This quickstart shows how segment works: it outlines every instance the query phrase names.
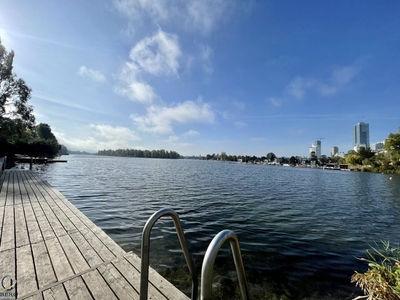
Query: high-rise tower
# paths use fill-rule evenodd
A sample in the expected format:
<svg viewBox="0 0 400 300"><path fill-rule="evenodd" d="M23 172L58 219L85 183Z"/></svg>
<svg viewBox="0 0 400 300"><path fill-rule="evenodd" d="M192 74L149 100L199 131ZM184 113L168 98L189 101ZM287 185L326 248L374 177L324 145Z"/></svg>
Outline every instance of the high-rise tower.
<svg viewBox="0 0 400 300"><path fill-rule="evenodd" d="M360 122L355 126L353 134L353 146L358 148L361 147L369 148L370 147L369 134L369 123Z"/></svg>
<svg viewBox="0 0 400 300"><path fill-rule="evenodd" d="M335 146L331 148L331 157L333 157L337 154L339 153L339 148L336 146Z"/></svg>
<svg viewBox="0 0 400 300"><path fill-rule="evenodd" d="M311 157L311 153L314 152L316 157L319 158L321 157L321 142L322 141L318 140L314 142L310 148L309 153L310 151L310 155Z"/></svg>

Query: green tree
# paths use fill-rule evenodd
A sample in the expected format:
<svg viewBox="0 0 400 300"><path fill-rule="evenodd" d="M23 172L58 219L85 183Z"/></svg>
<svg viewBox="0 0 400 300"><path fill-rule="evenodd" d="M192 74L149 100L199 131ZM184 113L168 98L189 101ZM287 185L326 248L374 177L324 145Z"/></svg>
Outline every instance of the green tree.
<svg viewBox="0 0 400 300"><path fill-rule="evenodd" d="M227 156L226 152L221 152L220 159L223 161L227 160Z"/></svg>
<svg viewBox="0 0 400 300"><path fill-rule="evenodd" d="M362 164L362 160L360 156L361 155L355 154L347 154L345 158L346 163L356 165L360 165Z"/></svg>
<svg viewBox="0 0 400 300"><path fill-rule="evenodd" d="M315 151L311 151L310 154L310 160L312 161L316 161L317 159L317 157Z"/></svg>
<svg viewBox="0 0 400 300"><path fill-rule="evenodd" d="M325 155L321 155L320 160L321 164L324 165L329 161L327 156Z"/></svg>
<svg viewBox="0 0 400 300"><path fill-rule="evenodd" d="M372 151L369 147L367 148L363 147L359 147L361 148L359 149L358 154L361 158L361 160L368 159L374 157L375 153L373 152Z"/></svg>
<svg viewBox="0 0 400 300"><path fill-rule="evenodd" d="M24 80L17 77L13 70L14 51L8 52L2 44L0 39L0 135L10 139L20 138L23 133L26 129L32 130L35 123L35 119L33 113L33 107L27 103L31 96L31 89L26 85Z"/></svg>
<svg viewBox="0 0 400 300"><path fill-rule="evenodd" d="M49 125L44 123L40 123L40 124L36 126L36 133L38 138L42 139L47 140L47 139L56 140L56 138L52 132L50 127Z"/></svg>
<svg viewBox="0 0 400 300"><path fill-rule="evenodd" d="M388 137L385 141L385 148L390 155L391 158L393 162L400 163L400 133L395 133L397 134L391 133L390 133Z"/></svg>
<svg viewBox="0 0 400 300"><path fill-rule="evenodd" d="M266 157L269 162L271 162L275 160L276 159L276 155L273 153L271 152L267 154Z"/></svg>

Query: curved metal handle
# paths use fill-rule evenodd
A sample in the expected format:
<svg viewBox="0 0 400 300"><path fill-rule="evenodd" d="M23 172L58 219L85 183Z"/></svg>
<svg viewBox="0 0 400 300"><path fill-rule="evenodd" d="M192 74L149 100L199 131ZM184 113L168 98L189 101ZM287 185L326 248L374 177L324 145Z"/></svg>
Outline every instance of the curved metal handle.
<svg viewBox="0 0 400 300"><path fill-rule="evenodd" d="M169 208L165 208L158 211L151 216L146 223L143 230L142 234L141 257L141 268L140 291L140 300L147 300L148 294L149 261L150 243L150 234L153 227L157 220L163 216L167 215L171 217L174 223L175 227L180 243L182 249L188 266L189 272L192 278L192 300L197 300L198 294L198 282L195 267L186 243L184 235L180 222L178 214L173 210Z"/></svg>
<svg viewBox="0 0 400 300"><path fill-rule="evenodd" d="M214 237L206 251L203 262L201 273L201 300L208 300L212 299L212 291L213 269L215 260L218 253L221 247L225 242L225 241L230 240L230 243L232 251L237 274L242 297L242 299L246 300L250 299L248 289L239 243L238 239L236 235L233 231L229 230L223 230L218 234Z"/></svg>

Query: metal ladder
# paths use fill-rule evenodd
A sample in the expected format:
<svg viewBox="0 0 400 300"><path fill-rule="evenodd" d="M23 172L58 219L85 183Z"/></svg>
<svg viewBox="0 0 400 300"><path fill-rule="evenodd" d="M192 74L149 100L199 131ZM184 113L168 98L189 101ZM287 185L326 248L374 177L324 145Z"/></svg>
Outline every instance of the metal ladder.
<svg viewBox="0 0 400 300"><path fill-rule="evenodd" d="M197 275L193 261L187 246L183 231L180 222L178 214L173 210L169 208L165 208L156 212L149 218L144 227L142 234L141 257L140 299L141 300L147 300L148 296L149 257L150 247L150 234L153 227L157 220L164 216L169 216L172 218L185 258L192 280L192 300L198 300L198 284ZM222 245L229 240L230 242L242 297L243 300L249 300L248 288L238 239L234 232L230 230L223 230L215 236L208 247L203 261L201 273L201 300L212 300L212 278L214 263L217 255Z"/></svg>

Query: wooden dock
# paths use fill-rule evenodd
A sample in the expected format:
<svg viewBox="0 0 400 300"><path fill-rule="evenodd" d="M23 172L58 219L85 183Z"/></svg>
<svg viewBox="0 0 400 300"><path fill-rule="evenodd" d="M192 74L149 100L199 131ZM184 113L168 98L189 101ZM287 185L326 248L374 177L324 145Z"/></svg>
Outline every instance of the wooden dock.
<svg viewBox="0 0 400 300"><path fill-rule="evenodd" d="M0 299L139 299L140 273L140 259L136 254L124 252L113 240L69 202L63 195L32 171L24 170L22 171L4 171L0 173ZM190 299L150 267L148 299Z"/></svg>

